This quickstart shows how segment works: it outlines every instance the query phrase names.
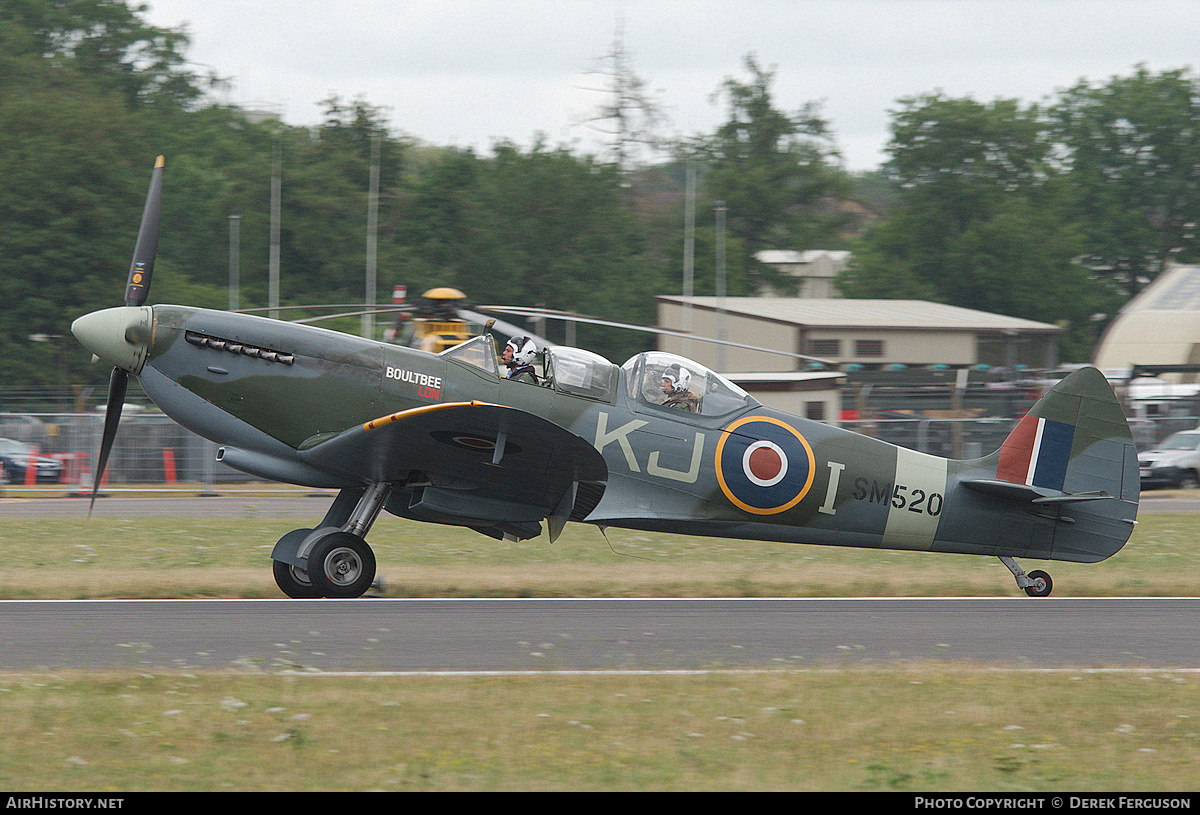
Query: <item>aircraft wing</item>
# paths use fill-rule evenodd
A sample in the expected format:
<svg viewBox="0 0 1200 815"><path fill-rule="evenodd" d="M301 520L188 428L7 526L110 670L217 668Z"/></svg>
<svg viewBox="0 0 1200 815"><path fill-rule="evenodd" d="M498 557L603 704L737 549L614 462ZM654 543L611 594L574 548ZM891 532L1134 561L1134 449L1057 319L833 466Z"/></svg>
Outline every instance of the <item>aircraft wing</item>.
<svg viewBox="0 0 1200 815"><path fill-rule="evenodd" d="M498 524L534 525L549 517L551 537L556 538L582 494L591 502L598 501L609 473L602 457L590 443L549 421L519 409L479 402L461 402L425 406L387 415L320 441L301 453L302 460L320 469L363 480L405 483L408 503L398 514L471 526L492 526Z"/></svg>

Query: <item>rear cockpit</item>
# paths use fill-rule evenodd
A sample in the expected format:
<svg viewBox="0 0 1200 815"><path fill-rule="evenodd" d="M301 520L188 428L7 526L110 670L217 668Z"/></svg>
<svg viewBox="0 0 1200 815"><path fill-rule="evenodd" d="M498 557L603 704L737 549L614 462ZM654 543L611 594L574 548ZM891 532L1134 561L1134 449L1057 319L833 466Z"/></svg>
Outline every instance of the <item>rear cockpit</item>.
<svg viewBox="0 0 1200 815"><path fill-rule="evenodd" d="M742 389L719 374L689 359L663 352L645 352L628 360L621 368L625 374L627 393L630 399L653 408L671 409L677 408L706 416L720 416L760 404ZM671 394L665 388L675 388Z"/></svg>

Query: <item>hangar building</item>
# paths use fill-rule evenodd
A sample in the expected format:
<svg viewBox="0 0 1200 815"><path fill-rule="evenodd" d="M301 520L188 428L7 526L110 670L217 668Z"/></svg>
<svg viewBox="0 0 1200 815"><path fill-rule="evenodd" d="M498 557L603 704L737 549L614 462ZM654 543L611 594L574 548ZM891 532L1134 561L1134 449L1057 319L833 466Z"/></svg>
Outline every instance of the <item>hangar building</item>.
<svg viewBox="0 0 1200 815"><path fill-rule="evenodd" d="M882 370L890 366L965 368L979 365L1049 369L1058 365L1056 339L1062 330L1056 325L930 302L906 300L860 300L836 298L710 297L657 296L657 325L672 330L823 359L847 369ZM717 371L792 372L809 368L805 359L709 343L696 339L667 336L659 338L659 348L699 361Z"/></svg>
<svg viewBox="0 0 1200 815"><path fill-rule="evenodd" d="M1103 334L1094 354L1094 364L1112 378L1122 376L1135 365L1194 365L1200 368L1200 266L1176 264L1170 267L1125 306ZM1163 373L1161 378L1180 384L1198 383L1197 372Z"/></svg>

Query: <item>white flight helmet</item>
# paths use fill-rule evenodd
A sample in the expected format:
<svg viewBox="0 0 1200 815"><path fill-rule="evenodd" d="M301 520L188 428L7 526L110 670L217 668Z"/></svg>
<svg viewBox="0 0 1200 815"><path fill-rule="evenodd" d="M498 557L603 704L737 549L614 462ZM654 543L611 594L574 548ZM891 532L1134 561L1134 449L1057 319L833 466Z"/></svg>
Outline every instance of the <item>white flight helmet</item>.
<svg viewBox="0 0 1200 815"><path fill-rule="evenodd" d="M674 362L664 370L662 378L668 380L671 384L673 393L681 393L689 389L691 378L690 372L684 367Z"/></svg>
<svg viewBox="0 0 1200 815"><path fill-rule="evenodd" d="M534 360L536 355L537 349L536 345L532 339L528 337L512 337L505 346L511 350L513 363L517 365L530 365Z"/></svg>

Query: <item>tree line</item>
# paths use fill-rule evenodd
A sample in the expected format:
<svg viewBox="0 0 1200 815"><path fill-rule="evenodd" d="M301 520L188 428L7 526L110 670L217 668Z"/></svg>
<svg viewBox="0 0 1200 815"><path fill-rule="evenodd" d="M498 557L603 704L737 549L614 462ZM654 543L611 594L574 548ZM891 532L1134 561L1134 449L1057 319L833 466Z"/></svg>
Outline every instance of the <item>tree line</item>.
<svg viewBox="0 0 1200 815"><path fill-rule="evenodd" d="M842 277L841 288L846 297L918 297L1058 324L1066 329L1060 350L1065 361L1086 361L1103 326L1171 262L1196 263L1200 252L1200 83L1188 68L1155 73L1138 65L1131 75L1098 82L1082 80L1041 105L1002 99L987 103L933 93L902 99L894 115L884 175L897 191L891 214L857 245L855 266Z"/></svg>
<svg viewBox="0 0 1200 815"><path fill-rule="evenodd" d="M682 291L687 169L696 169L695 294L714 294L717 250L724 249L726 292L733 297L790 283L753 259L760 249L852 249L856 261L840 282L847 297L918 297L1064 325L1063 358L1085 360L1099 325L1172 260L1195 259L1200 85L1184 70L1154 74L1144 69L1099 85L1081 82L1044 107L1006 99L987 104L930 94L899 101L885 166L875 173L852 176L842 168L832 127L815 102L787 112L772 98L773 73L751 56L718 86L726 120L714 131L660 145L655 160L636 161L625 140L647 135L628 124L639 111L660 122L618 47L610 99L600 112L619 121L610 155L591 155L536 139L529 148L499 141L487 152L423 144L365 99L326 99L320 124L302 128L215 101L223 79L188 67L186 32L149 26L138 7L122 0L26 0L0 3L0 332L0 383L23 386L101 384L106 372L91 366L69 335L69 322L84 312L120 303L153 159L167 156L163 222L151 301L227 308L231 216L237 216L241 308L267 305L272 177L280 183L279 260L281 305L363 302L368 190L373 155L378 166L377 302L386 302L393 285L406 285L411 296L436 285L460 287L472 301L572 310L646 325L654 321L654 295ZM654 343L650 336L580 327L577 342L619 362ZM880 218L865 230L841 204L852 199L870 206ZM711 216L719 200L727 215L727 232L718 239Z"/></svg>

